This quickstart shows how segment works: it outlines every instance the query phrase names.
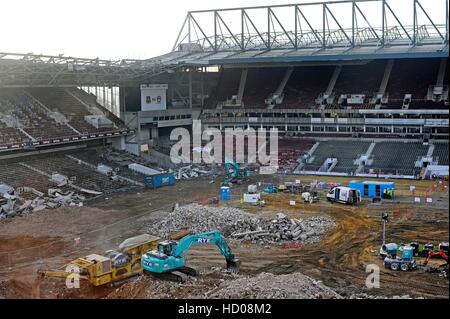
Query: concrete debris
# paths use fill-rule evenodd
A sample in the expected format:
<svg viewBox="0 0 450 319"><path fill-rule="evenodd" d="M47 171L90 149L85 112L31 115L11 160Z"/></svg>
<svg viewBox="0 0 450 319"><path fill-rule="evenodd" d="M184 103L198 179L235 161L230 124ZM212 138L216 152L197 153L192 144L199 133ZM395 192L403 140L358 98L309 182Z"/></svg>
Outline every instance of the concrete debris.
<svg viewBox="0 0 450 319"><path fill-rule="evenodd" d="M277 299L281 298L296 299L342 299L342 297L333 290L325 285L321 282L300 273L295 273L284 275L276 275L269 273L263 273L252 277L244 277L234 280L222 282L217 289L209 292L205 297L219 299Z"/></svg>
<svg viewBox="0 0 450 319"><path fill-rule="evenodd" d="M175 173L175 178L179 180L188 180L200 177L209 176L213 176L214 174L213 170L205 170L203 166L197 165L189 165L179 168Z"/></svg>
<svg viewBox="0 0 450 319"><path fill-rule="evenodd" d="M147 176L157 175L161 173L161 171L136 163L133 163L128 165L128 168L131 170Z"/></svg>
<svg viewBox="0 0 450 319"><path fill-rule="evenodd" d="M109 166L102 164L98 164L96 170L100 173L109 176L113 175L113 168Z"/></svg>
<svg viewBox="0 0 450 319"><path fill-rule="evenodd" d="M64 192L60 189L48 189L47 197L44 194L34 190L34 188L22 187L20 188L9 192L0 196L0 219L2 219L26 213L33 213L41 211L45 209L52 209L65 206L82 206L86 198L73 192ZM24 200L21 196L26 192L30 192L37 196L33 199Z"/></svg>
<svg viewBox="0 0 450 319"><path fill-rule="evenodd" d="M272 220L259 217L236 208L224 207L208 207L195 204L191 204L186 206L182 206L167 214L165 218L159 222L149 226L149 233L155 235L167 238L174 231L188 228L193 232L198 233L217 229L226 237L236 240L247 241L263 245L274 243L290 241L295 241L301 244L309 244L319 241L322 235L331 227L335 225L334 221L330 217L322 216L318 216L305 219L290 219L285 213L279 213L276 219Z"/></svg>
<svg viewBox="0 0 450 319"><path fill-rule="evenodd" d="M67 185L69 179L68 178L68 177L58 173L53 173L51 176L51 181L55 182L58 186L59 187L63 187L61 186Z"/></svg>
<svg viewBox="0 0 450 319"><path fill-rule="evenodd" d="M381 296L369 295L365 293L359 293L355 294L351 294L347 297L345 298L350 299L425 299L423 298L414 298L407 294L408 295L400 295L402 296L397 295L391 296L393 297Z"/></svg>

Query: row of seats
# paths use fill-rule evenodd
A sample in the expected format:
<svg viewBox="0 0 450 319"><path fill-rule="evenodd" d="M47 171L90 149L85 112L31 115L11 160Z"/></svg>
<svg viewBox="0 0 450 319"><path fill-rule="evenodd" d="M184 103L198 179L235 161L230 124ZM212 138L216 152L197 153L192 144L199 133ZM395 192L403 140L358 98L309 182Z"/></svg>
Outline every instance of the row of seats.
<svg viewBox="0 0 450 319"><path fill-rule="evenodd" d="M421 167L415 167L416 161L427 155L430 146L419 143L389 142L377 142L370 156L372 163L365 165L361 173L375 172L379 173L392 174L415 175L421 172ZM338 141L325 141L320 143L312 154L313 158L312 162L304 164L303 170L308 171L318 171L327 158L337 158L337 163L332 170L332 172L341 172L350 174L356 171L357 167L354 163L355 160L366 153L370 146L370 142ZM448 143L436 143L434 146L433 158L438 161L438 165L449 165L449 154Z"/></svg>
<svg viewBox="0 0 450 319"><path fill-rule="evenodd" d="M449 147L448 143L437 143L434 145L435 147L432 155L434 159L437 159L439 165L449 165Z"/></svg>
<svg viewBox="0 0 450 319"><path fill-rule="evenodd" d="M400 103L394 108L402 108L404 94L412 94L413 104L420 105L426 98L429 86L436 83L440 63L441 59L400 59L395 61L387 84L386 93L389 98L386 107L392 107L396 100ZM320 94L325 92L336 66L328 65L296 67L291 75L284 90L284 100L277 108L305 108L314 107ZM333 105L337 107L347 107L338 105L338 99L341 94L363 94L367 97L363 103L367 108L375 106L368 104L378 90L382 81L387 62L386 60L376 60L366 63L351 65L343 65L332 92L335 98ZM278 67L249 69L243 99L244 107L265 107L265 99L275 91L287 69ZM213 108L237 94L242 69L221 69L218 84L208 100L207 107ZM426 107L438 107L444 104L427 101L427 105L422 105ZM448 85L448 78L445 76L444 85ZM360 108L359 104L353 107Z"/></svg>
<svg viewBox="0 0 450 319"><path fill-rule="evenodd" d="M141 183L143 182L145 175L139 173L128 169L128 164L135 162L136 161L126 161L122 163L118 163L111 160L104 154L108 154L108 150L104 148L92 148L94 149L89 149L72 153L72 155L76 158L91 164L94 165L104 164L116 170L119 175Z"/></svg>
<svg viewBox="0 0 450 319"><path fill-rule="evenodd" d="M278 160L279 170L283 172L287 171L290 172L294 171L298 164L298 159L309 151L315 143L314 139L303 138L291 138L287 137L285 138L281 138L278 142Z"/></svg>
<svg viewBox="0 0 450 319"><path fill-rule="evenodd" d="M371 169L380 170L386 173L394 173L400 171L398 170L409 171L416 170L420 172L420 168L415 168L415 162L423 156L427 155L429 146L421 143L412 143L390 142L381 142L376 144L372 152L373 162L370 167Z"/></svg>
<svg viewBox="0 0 450 319"><path fill-rule="evenodd" d="M41 192L46 193L49 188L54 188L55 184L50 181L48 177L36 173L30 169L21 165L16 162L4 163L4 162L0 164L0 184L3 183L15 188L24 187L31 187Z"/></svg>
<svg viewBox="0 0 450 319"><path fill-rule="evenodd" d="M333 170L335 172L346 172L353 171L357 168L353 163L356 158L366 153L370 145L370 142L348 141L325 141L319 143L313 154L313 161L305 166L306 170L317 170L320 168L327 158L337 158L337 163Z"/></svg>
<svg viewBox="0 0 450 319"><path fill-rule="evenodd" d="M2 98L0 101L7 109L10 115L17 119L19 126L27 133L37 140L47 139L54 137L67 137L77 135L73 130L63 123L58 123L49 117L46 111L41 107L30 97L19 90L10 90L6 91L4 90L0 94Z"/></svg>
<svg viewBox="0 0 450 319"><path fill-rule="evenodd" d="M9 89L0 89L0 129L0 146L20 143L29 143L35 140L53 139L78 136L80 134L85 134L119 130L126 128L125 124L118 118L95 101L96 97L76 88L32 88L26 89ZM103 114L112 121L113 125L97 128L85 120L85 116L94 114ZM55 121L55 114L61 119ZM53 114L50 112L58 112Z"/></svg>
<svg viewBox="0 0 450 319"><path fill-rule="evenodd" d="M88 115L92 115L85 106L72 96L63 88L33 88L28 90L28 92L53 111L59 112L65 115L71 126L81 133L86 134L95 131L94 127L85 121L84 117Z"/></svg>
<svg viewBox="0 0 450 319"><path fill-rule="evenodd" d="M87 166L78 164L78 163L68 158L63 154L54 154L50 157L39 158L27 160L27 163L33 167L43 171L48 174L57 173L62 174L70 178L74 178L73 182L76 185L88 189L107 193L114 192L114 191L131 185L129 183L119 180L114 181L105 175L99 173Z"/></svg>

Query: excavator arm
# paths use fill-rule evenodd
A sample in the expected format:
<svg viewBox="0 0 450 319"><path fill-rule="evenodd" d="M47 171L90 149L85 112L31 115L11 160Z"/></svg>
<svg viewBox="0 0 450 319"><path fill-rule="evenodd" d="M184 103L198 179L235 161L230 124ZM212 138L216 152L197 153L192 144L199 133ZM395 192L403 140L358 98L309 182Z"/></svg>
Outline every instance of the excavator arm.
<svg viewBox="0 0 450 319"><path fill-rule="evenodd" d="M434 256L440 255L447 263L448 265L448 256L445 252L441 250L437 251L432 251L432 250L428 253L427 257L424 262L423 265L427 265L430 259Z"/></svg>
<svg viewBox="0 0 450 319"><path fill-rule="evenodd" d="M227 263L227 269L237 271L239 266L238 265L238 261L235 257L225 239L217 230L209 232L191 235L189 235L183 238L176 247L173 253L174 257L184 257L188 252L192 245L198 245L215 244L219 249L221 253L225 258Z"/></svg>

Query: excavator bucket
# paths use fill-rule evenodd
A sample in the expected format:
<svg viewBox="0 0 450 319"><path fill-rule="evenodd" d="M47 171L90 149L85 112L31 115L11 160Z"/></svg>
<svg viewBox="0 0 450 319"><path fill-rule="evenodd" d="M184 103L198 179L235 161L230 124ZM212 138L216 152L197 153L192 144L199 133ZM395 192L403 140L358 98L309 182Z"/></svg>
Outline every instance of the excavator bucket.
<svg viewBox="0 0 450 319"><path fill-rule="evenodd" d="M229 259L225 262L227 262L227 271L234 274L238 274L239 272L240 261L237 259Z"/></svg>

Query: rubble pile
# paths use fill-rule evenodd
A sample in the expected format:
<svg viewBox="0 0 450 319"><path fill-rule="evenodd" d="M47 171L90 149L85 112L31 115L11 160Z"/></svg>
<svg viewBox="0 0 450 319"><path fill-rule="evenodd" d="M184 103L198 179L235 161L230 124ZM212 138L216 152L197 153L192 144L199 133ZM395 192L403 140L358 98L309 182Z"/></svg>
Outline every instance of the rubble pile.
<svg viewBox="0 0 450 319"><path fill-rule="evenodd" d="M215 174L213 169L211 170L206 170L205 167L198 165L189 165L179 168L175 173L175 178L179 180L188 180L199 177L213 177Z"/></svg>
<svg viewBox="0 0 450 319"><path fill-rule="evenodd" d="M262 273L253 277L244 277L229 281L222 282L217 289L211 291L206 294L208 298L227 299L238 299L242 298L247 299L276 299L280 298L299 299L341 299L342 297L332 289L324 285L322 282L297 272L284 275L276 275L269 273Z"/></svg>
<svg viewBox="0 0 450 319"><path fill-rule="evenodd" d="M70 192L64 192L60 189L48 189L47 196L40 192L28 187L23 187L16 190L11 188L8 193L0 194L0 219L11 217L21 214L37 212L46 209L51 209L66 206L82 206L86 198L72 191ZM35 197L32 199L25 199L21 196L26 193L32 193Z"/></svg>
<svg viewBox="0 0 450 319"><path fill-rule="evenodd" d="M276 219L271 220L248 213L236 208L224 207L208 207L195 204L178 207L172 212L167 214L165 218L159 222L149 226L149 233L163 237L168 237L170 233L179 230L189 228L193 233L198 233L217 229L226 237L231 239L249 241L260 244L267 244L286 241L296 241L302 244L306 244L317 242L327 229L336 225L331 218L323 216L318 216L305 219L291 219L286 215L282 213L278 214Z"/></svg>

